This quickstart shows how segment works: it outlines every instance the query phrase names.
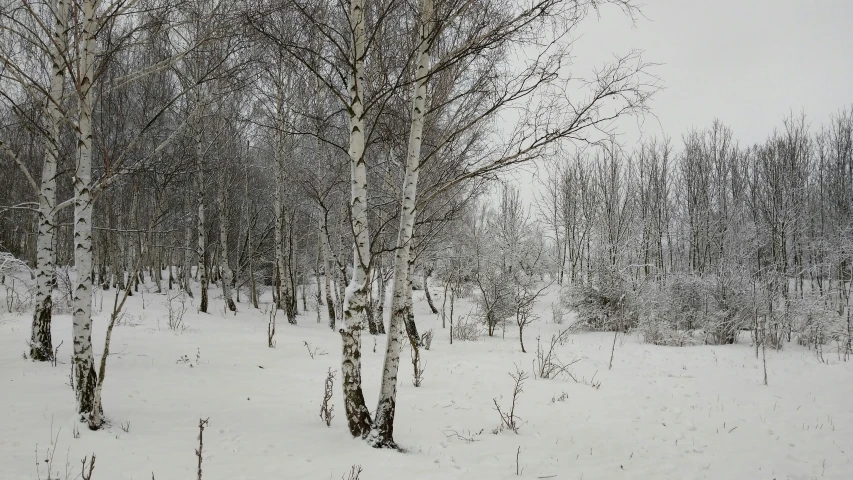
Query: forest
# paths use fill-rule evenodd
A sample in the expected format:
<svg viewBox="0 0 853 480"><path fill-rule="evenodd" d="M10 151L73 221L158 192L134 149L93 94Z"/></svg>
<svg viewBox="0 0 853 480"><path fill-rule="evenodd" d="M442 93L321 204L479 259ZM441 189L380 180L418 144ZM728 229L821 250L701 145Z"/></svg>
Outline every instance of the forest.
<svg viewBox="0 0 853 480"><path fill-rule="evenodd" d="M620 126L654 117L654 100L666 86L652 52L631 50L603 57L589 72L575 68L573 46L582 28L606 10L638 23L646 17L634 0L3 0L0 4L0 293L0 341L6 438L0 441L0 477L57 480L139 478L414 478L635 478L849 478L851 464L853 325L853 102L844 98L827 119L793 111L766 129L766 140L749 145L723 120L627 142Z"/></svg>

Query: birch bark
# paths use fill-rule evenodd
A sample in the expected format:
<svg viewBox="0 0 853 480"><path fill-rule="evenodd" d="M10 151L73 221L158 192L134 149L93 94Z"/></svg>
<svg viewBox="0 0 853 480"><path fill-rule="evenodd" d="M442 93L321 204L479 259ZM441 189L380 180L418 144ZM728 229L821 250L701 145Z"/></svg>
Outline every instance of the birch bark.
<svg viewBox="0 0 853 480"><path fill-rule="evenodd" d="M60 108L66 75L64 55L67 49L68 6L65 0L56 0L52 6L55 22L52 34L53 38L49 44L51 65L51 80L49 94L47 101L48 127L48 135L45 142L45 155L39 194L38 227L36 268L36 285L35 304L30 344L30 358L39 361L48 361L54 357L51 334L52 310L52 283L54 264L53 242L56 199L56 177L60 140L60 126L63 119L63 113Z"/></svg>
<svg viewBox="0 0 853 480"><path fill-rule="evenodd" d="M97 45L95 36L98 28L96 16L97 0L86 0L82 2L83 30L78 40L77 83L75 87L78 99L77 146L77 159L74 180L74 252L76 276L72 304L73 362L77 410L80 415L88 415L92 412L97 376L95 372L91 338L92 320L92 194L92 180L91 176L93 152L92 131L92 121L94 98L93 84L95 72L94 64Z"/></svg>
<svg viewBox="0 0 853 480"><path fill-rule="evenodd" d="M228 221L226 208L227 206L225 174L223 170L220 177L218 197L220 250L220 257L221 281L224 301L227 309L232 312L236 312L237 308L232 296L231 287L232 286L233 274L228 262Z"/></svg>
<svg viewBox="0 0 853 480"><path fill-rule="evenodd" d="M280 309L284 307L282 299L282 289L284 278L284 255L282 243L283 219L283 203L281 185L283 178L281 163L280 158L276 161L276 177L274 189L274 215L275 273L275 279L274 283L276 291L276 308Z"/></svg>
<svg viewBox="0 0 853 480"><path fill-rule="evenodd" d="M197 239L198 273L201 295L199 311L206 314L208 310L208 282L207 269L205 216L204 193L204 166L203 131L202 122L203 118L202 107L202 94L197 90L195 94L195 130L195 165L196 171L195 184L197 216Z"/></svg>
<svg viewBox="0 0 853 480"><path fill-rule="evenodd" d="M349 430L354 437L364 437L369 434L371 427L371 418L363 396L361 373L361 335L365 321L367 274L370 253L367 217L367 171L364 157L365 143L365 129L363 95L363 70L365 46L364 0L351 0L349 15L350 27L353 34L348 82L350 127L349 152L351 167L351 201L350 205L352 229L354 235L353 270L351 280L346 290L344 300L343 326L339 329L342 339L342 385Z"/></svg>
<svg viewBox="0 0 853 480"><path fill-rule="evenodd" d="M420 40L418 60L412 105L412 116L404 179L401 219L394 262L393 289L391 304L391 319L389 327L379 400L369 441L372 446L379 448L397 448L393 438L393 428L396 406L397 381L402 340L402 331L411 309L410 304L407 300L409 283L409 257L416 214L416 199L421 147L425 116L428 74L430 63L431 20L433 7L432 0L423 0L421 13Z"/></svg>
<svg viewBox="0 0 853 480"><path fill-rule="evenodd" d="M183 254L183 265L181 273L181 284L182 288L189 297L193 297L191 285L192 283L192 241L192 228L188 219L185 228L185 236ZM191 218L191 213L187 216Z"/></svg>

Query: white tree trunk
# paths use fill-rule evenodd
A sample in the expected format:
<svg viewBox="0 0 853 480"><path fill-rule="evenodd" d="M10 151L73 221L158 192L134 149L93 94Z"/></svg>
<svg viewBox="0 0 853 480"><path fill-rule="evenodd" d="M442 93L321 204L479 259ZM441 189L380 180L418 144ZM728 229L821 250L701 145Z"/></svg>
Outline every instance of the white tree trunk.
<svg viewBox="0 0 853 480"><path fill-rule="evenodd" d="M227 207L225 174L224 169L220 175L220 182L218 195L220 242L220 257L221 281L224 301L227 309L232 312L236 312L237 308L232 296L231 287L233 278L233 274L228 262L228 223L226 207Z"/></svg>
<svg viewBox="0 0 853 480"><path fill-rule="evenodd" d="M328 320L330 328L334 329L336 316L334 296L329 276L333 274L330 270L330 247L328 243L324 242L323 247L323 269L324 285L325 299L328 315ZM324 235L327 241L328 237Z"/></svg>
<svg viewBox="0 0 853 480"><path fill-rule="evenodd" d="M204 181L203 143L202 110L201 94L197 91L195 95L196 100L195 105L196 110L195 129L195 160L196 174L195 181L197 216L197 236L198 274L200 283L201 295L199 311L207 314L208 306L208 281L206 267L206 232L205 228Z"/></svg>
<svg viewBox="0 0 853 480"><path fill-rule="evenodd" d="M283 290L283 300L286 316L289 324L296 325L298 320L296 318L298 313L296 285L294 284L294 280L296 273L293 269L295 255L294 254L293 227L292 222L287 222L287 238L286 243L287 251L285 255L285 259L284 268L282 272Z"/></svg>
<svg viewBox="0 0 853 480"><path fill-rule="evenodd" d="M281 185L283 181L283 168L281 154L282 145L279 138L276 148L276 155L274 197L274 212L275 278L274 283L276 303L276 308L284 308L284 303L282 297L283 286L285 281L285 267L283 245L283 230L284 226L283 211L283 194Z"/></svg>
<svg viewBox="0 0 853 480"><path fill-rule="evenodd" d="M183 265L181 275L181 281L182 289L186 292L189 297L193 297L192 290L192 257L191 253L192 249L192 228L188 219L186 226L185 227L185 237L183 253Z"/></svg>
<svg viewBox="0 0 853 480"><path fill-rule="evenodd" d="M73 362L77 410L80 415L91 415L97 381L91 340L92 318L91 306L92 302L92 186L91 177L93 150L92 135L92 119L94 100L93 82L95 71L94 64L95 58L97 25L95 0L85 0L82 5L83 31L78 43L78 66L76 91L78 98L79 117L77 127L77 163L74 179L75 207L74 224L74 251L76 278L74 287L72 312L73 320Z"/></svg>
<svg viewBox="0 0 853 480"><path fill-rule="evenodd" d="M52 41L49 45L51 56L51 83L47 101L48 127L48 135L45 142L45 155L39 194L38 229L37 246L35 304L31 335L30 356L33 360L44 361L52 359L54 355L51 334L52 310L52 282L54 273L53 248L55 208L56 204L56 176L60 141L60 126L63 120L63 113L60 107L65 79L65 61L63 57L67 50L68 7L65 0L56 0L52 6L55 14L55 22Z"/></svg>
<svg viewBox="0 0 853 480"><path fill-rule="evenodd" d="M352 277L345 293L343 309L343 324L339 331L342 338L342 385L349 430L353 436L364 437L371 431L371 417L365 403L361 383L361 335L366 317L366 300L367 268L370 254L367 215L367 170L364 157L365 139L363 69L365 45L364 0L351 0L349 18L353 38L348 82L350 126L349 153L351 166L351 200L350 207L352 231L355 239Z"/></svg>
<svg viewBox="0 0 853 480"><path fill-rule="evenodd" d="M323 298L322 282L320 277L322 269L321 267L324 257L324 242L322 230L320 226L317 233L317 245L315 271L316 295L315 295L317 310L317 324L322 323L322 306L324 305Z"/></svg>
<svg viewBox="0 0 853 480"><path fill-rule="evenodd" d="M370 443L375 447L397 448L393 438L393 428L396 405L397 381L404 323L408 317L411 307L407 299L409 280L409 257L416 214L416 201L421 147L425 116L427 89L427 77L430 64L429 46L432 11L432 0L423 0L421 16L419 53L412 106L412 116L404 179L401 218L394 263L393 290L391 302L391 319L389 327L379 400L376 411L373 430L370 435Z"/></svg>

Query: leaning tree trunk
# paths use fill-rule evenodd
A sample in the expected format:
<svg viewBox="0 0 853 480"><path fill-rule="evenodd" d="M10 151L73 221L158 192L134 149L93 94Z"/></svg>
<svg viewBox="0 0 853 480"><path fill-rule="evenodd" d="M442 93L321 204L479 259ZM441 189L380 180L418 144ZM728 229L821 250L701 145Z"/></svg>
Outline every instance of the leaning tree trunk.
<svg viewBox="0 0 853 480"><path fill-rule="evenodd" d="M92 184L91 177L93 152L92 133L92 120L94 97L92 86L95 72L94 63L95 59L97 22L94 0L85 0L82 5L83 31L79 40L81 53L77 61L79 72L76 88L79 114L77 136L77 162L74 179L74 209L74 253L76 277L74 288L72 313L73 363L77 409L78 413L85 416L91 415L97 378L95 370L91 336L92 324L92 206Z"/></svg>
<svg viewBox="0 0 853 480"><path fill-rule="evenodd" d="M220 266L222 274L221 282L224 302L228 310L232 312L236 312L237 308L232 296L231 290L233 275L228 262L228 224L226 208L226 186L224 168L220 176L220 182L218 196L219 210L220 250Z"/></svg>
<svg viewBox="0 0 853 480"><path fill-rule="evenodd" d="M63 117L60 105L65 79L65 63L62 57L67 48L67 34L68 6L65 0L55 0L55 22L52 40L49 44L51 56L51 81L49 95L47 100L48 126L48 135L45 142L45 154L39 196L37 251L36 258L36 281L35 303L30 344L30 358L37 361L51 360L54 355L51 334L52 310L52 283L54 264L53 240L56 199L56 176L60 141L60 127Z"/></svg>
<svg viewBox="0 0 853 480"><path fill-rule="evenodd" d="M393 431L396 406L397 380L402 342L402 326L409 316L411 307L406 298L408 294L409 258L416 214L416 199L419 164L426 105L427 85L427 76L430 63L429 45L431 34L432 0L423 0L420 25L420 40L418 62L413 95L411 125L404 178L402 205L394 266L393 291L391 302L391 318L387 341L379 402L376 410L373 429L370 434L370 445L379 448L397 448L393 436Z"/></svg>
<svg viewBox="0 0 853 480"><path fill-rule="evenodd" d="M349 13L350 27L353 37L351 57L351 70L348 78L350 126L349 153L351 166L351 200L350 207L352 231L355 239L354 245L352 278L346 290L344 302L343 325L339 330L342 340L342 365L344 404L349 430L354 437L365 437L371 430L371 417L363 396L361 373L361 335L365 320L367 273L370 253L367 211L367 170L364 157L365 137L363 71L365 44L364 21L364 0L351 0Z"/></svg>
<svg viewBox="0 0 853 480"><path fill-rule="evenodd" d="M424 271L424 277L423 284L425 295L428 305L431 310L432 314L439 314L438 309L434 305L433 300L430 293L428 285L428 279L432 272L432 268Z"/></svg>

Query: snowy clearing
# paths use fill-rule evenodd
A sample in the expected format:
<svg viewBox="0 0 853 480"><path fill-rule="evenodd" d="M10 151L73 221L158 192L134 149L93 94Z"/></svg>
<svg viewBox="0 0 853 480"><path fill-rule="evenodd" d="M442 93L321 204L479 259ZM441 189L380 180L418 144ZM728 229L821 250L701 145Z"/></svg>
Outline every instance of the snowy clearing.
<svg viewBox="0 0 853 480"><path fill-rule="evenodd" d="M242 302L236 315L223 315L221 296L211 296L215 314L198 314L192 306L184 318L187 328L180 333L167 328L167 295L143 294L131 297L124 322L114 330L104 401L110 426L94 433L77 421L69 378L70 315L54 317L54 346L62 342L57 367L22 359L31 321L27 314L4 314L0 323L0 379L4 388L0 407L7 413L0 429L0 479L48 479L46 459L53 455L52 471L61 479L78 477L83 456L97 455L94 479L196 479L198 419L210 417L204 434L203 479L346 479L352 465L362 465L361 480L446 478L451 479L849 479L853 468L853 391L850 366L828 353L829 364L820 364L812 352L790 343L782 352L767 350L769 386L763 387L761 365L747 339L736 345L678 348L647 345L634 336L618 337L612 370L608 370L613 334L572 333L557 351L562 361L581 360L570 367L578 382L565 378L550 380L532 378L535 353L521 354L516 329L474 342L449 342L448 333L428 310L422 292L415 292L415 309L421 330L436 329L432 348L421 353L426 361L425 381L419 389L412 386L409 347L404 348L395 435L406 453L375 449L350 437L343 416L338 375L335 386L336 416L328 429L318 416L327 369L340 370L340 336L317 322L315 311L301 312L298 327L279 320L275 349L266 346L267 316ZM372 410L377 398L385 336L363 337L365 395ZM501 422L492 399L502 407L510 405L515 365L529 374L515 412L521 418L519 432L492 433ZM94 340L99 361L111 299L96 292ZM537 335L545 341L562 327L539 320L524 333L528 352L535 352ZM557 293L553 291L538 303L541 315ZM471 308L466 298L456 310L464 315Z"/></svg>

